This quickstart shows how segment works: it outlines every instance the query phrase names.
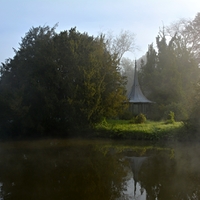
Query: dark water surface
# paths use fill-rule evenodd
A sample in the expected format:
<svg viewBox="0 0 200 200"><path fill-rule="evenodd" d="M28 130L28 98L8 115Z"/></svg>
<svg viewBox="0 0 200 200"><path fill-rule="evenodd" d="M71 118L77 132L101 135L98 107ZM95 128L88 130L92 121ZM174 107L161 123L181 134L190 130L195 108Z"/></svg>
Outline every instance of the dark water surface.
<svg viewBox="0 0 200 200"><path fill-rule="evenodd" d="M117 141L93 140L81 140L77 139L63 140L49 140L4 142L0 142L0 200L8 199L17 200L67 200L106 200L135 199L139 200L154 199L159 200L200 199L200 144L186 144L156 145L140 143L132 141L127 142Z"/></svg>

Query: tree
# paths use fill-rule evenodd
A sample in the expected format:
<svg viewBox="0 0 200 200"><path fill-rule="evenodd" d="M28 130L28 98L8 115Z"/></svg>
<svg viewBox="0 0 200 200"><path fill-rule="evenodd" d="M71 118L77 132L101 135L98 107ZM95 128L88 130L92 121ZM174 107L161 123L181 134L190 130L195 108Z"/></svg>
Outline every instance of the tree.
<svg viewBox="0 0 200 200"><path fill-rule="evenodd" d="M199 64L200 62L200 38L199 34L200 28L200 13L197 13L197 14L193 20L185 19L181 19L167 27L167 31L171 36L176 33L178 37L179 37L181 41L179 44L181 47L187 49L187 51L191 54L193 54L198 61Z"/></svg>
<svg viewBox="0 0 200 200"><path fill-rule="evenodd" d="M74 117L73 121L78 119L79 123L87 124L86 121L91 124L92 124L98 121L103 117L106 117L114 115L120 110L121 104L125 99L125 95L124 86L125 82L123 78L120 73L119 62L116 56L111 54L106 48L105 40L104 36L100 36L96 38L90 37L86 34L81 34L74 29L71 29L68 34L66 31L59 34L57 38L61 42L56 42L58 45L57 49L62 49L62 52L68 52L68 57L65 57L65 59L60 59L62 67L65 72L65 77L68 83L68 96L67 96L70 106L73 110L70 116L71 120ZM67 41L67 45L66 43L63 47L63 41ZM79 115L75 114L72 113L79 113Z"/></svg>
<svg viewBox="0 0 200 200"><path fill-rule="evenodd" d="M147 63L143 65L140 75L141 81L141 85L145 88L146 96L150 99L156 102L157 112L154 111L155 116L157 119L165 117L169 114L170 111L174 112L177 120L186 119L191 111L191 100L193 97L194 89L193 85L197 80L199 73L198 65L195 58L188 49L182 46L182 41L180 37L175 33L174 37L167 38L166 33L164 28L163 31L161 31L156 39L157 47L157 53L153 46L154 45L150 45L147 54Z"/></svg>
<svg viewBox="0 0 200 200"><path fill-rule="evenodd" d="M119 60L120 61L125 53L128 52L133 52L133 51L138 48L136 47L134 37L135 39L135 34L130 32L131 31L121 31L119 35L114 37L112 33L108 33L106 37L106 42L107 48L111 54L116 55Z"/></svg>
<svg viewBox="0 0 200 200"><path fill-rule="evenodd" d="M155 87L154 86L158 84L154 82L157 81L157 75L156 71L157 61L157 53L153 46L153 44L152 44L148 46L148 51L146 54L146 58L147 62L146 63L142 60L141 64L141 68L139 72L140 84L142 88L142 91L151 98L151 94L155 92L153 91Z"/></svg>
<svg viewBox="0 0 200 200"><path fill-rule="evenodd" d="M38 132L42 133L45 131L50 131L54 127L55 129L55 110L59 112L55 106L59 107L56 91L57 93L57 87L56 83L58 74L57 71L57 65L55 62L55 51L53 45L53 38L56 34L55 31L55 27L51 28L47 26L43 27L31 28L24 38L23 37L18 51L15 50L16 56L7 63L2 68L1 88L7 88L7 90L10 94L9 105L12 114L9 118L12 120L11 131L16 133L25 134L27 131L32 132ZM54 108L51 106L54 105Z"/></svg>
<svg viewBox="0 0 200 200"><path fill-rule="evenodd" d="M195 129L196 133L199 133L200 127L200 121L199 117L200 113L200 79L195 85L195 94L193 96L193 104L192 111L190 115L189 122L191 126L192 124L192 128Z"/></svg>
<svg viewBox="0 0 200 200"><path fill-rule="evenodd" d="M10 113L7 119L11 121L8 131L26 135L33 133L46 134L63 132L67 132L75 127L79 129L84 126L88 127L99 121L102 117L113 116L117 115L122 106L122 103L125 99L125 89L124 87L125 81L120 72L119 65L119 61L116 56L110 53L107 49L104 36L95 38L85 33L80 33L74 28L57 34L55 31L56 26L52 28L48 26L43 27L31 28L22 40L19 50L15 50L15 56L2 65L1 70L2 73L0 86L1 90L1 98L4 103L3 97L7 94L8 98L7 105Z"/></svg>
<svg viewBox="0 0 200 200"><path fill-rule="evenodd" d="M133 82L134 74L134 62L128 58L122 58L121 63L122 72L123 76L127 77L127 82L126 86L127 94L129 94L131 90Z"/></svg>

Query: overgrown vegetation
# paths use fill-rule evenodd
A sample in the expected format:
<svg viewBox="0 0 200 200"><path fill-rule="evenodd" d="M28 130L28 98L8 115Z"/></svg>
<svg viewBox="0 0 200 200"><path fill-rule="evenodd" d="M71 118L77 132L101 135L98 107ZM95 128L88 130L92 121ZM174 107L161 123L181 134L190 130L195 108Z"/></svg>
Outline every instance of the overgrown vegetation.
<svg viewBox="0 0 200 200"><path fill-rule="evenodd" d="M146 55L145 61L141 61L141 69L139 75L140 84L147 98L157 103L154 106L154 112L151 113L151 117L155 120L167 119L170 111L174 112L177 120L185 120L190 117L194 103L195 86L200 77L199 60L200 60L199 45L200 38L197 33L200 27L200 13L198 13L194 20L185 20L185 24L182 20L168 27L163 27L156 38L156 48L151 44Z"/></svg>
<svg viewBox="0 0 200 200"><path fill-rule="evenodd" d="M130 118L132 119L129 120L130 123L135 124L140 124L145 123L147 119L146 120L146 116L142 113L139 114L135 116Z"/></svg>
<svg viewBox="0 0 200 200"><path fill-rule="evenodd" d="M111 120L105 121L105 120L101 123L97 124L95 128L96 136L117 139L127 139L148 140L155 140L153 141L162 140L184 140L184 137L181 137L181 133L184 134L184 125L182 122L166 123L166 121L157 122L151 121L146 121L146 123L140 123L142 124L134 123L130 123L130 120Z"/></svg>
<svg viewBox="0 0 200 200"><path fill-rule="evenodd" d="M174 112L170 111L169 115L168 113L168 118L166 122L166 123L173 124L175 123L175 116Z"/></svg>
<svg viewBox="0 0 200 200"><path fill-rule="evenodd" d="M146 97L156 103L152 107L152 112L148 113L148 119L164 122L152 122L146 121L146 116L142 113L135 117L130 113L123 113L125 104L121 103L127 101L127 91L131 86L130 81L133 74L130 72L133 61L122 59L124 53L134 48L134 38L126 32L122 32L120 37L107 39L104 34L94 37L87 34L78 32L75 28L57 33L55 31L56 26L52 28L48 26L31 28L22 40L19 49L15 51L15 56L1 64L0 95L0 136L11 137L65 135L77 133L81 130L92 128L97 124L96 130L103 132L104 137L109 130L108 136L114 138L157 139L181 138L181 132L177 132L182 128L182 123L176 121L183 121L187 130L192 132L192 134L183 133L185 138L195 137L200 130L199 120L200 106L200 50L200 39L199 35L200 21L200 12L194 19L178 23L159 31L156 41L157 49L151 44L146 55L146 59L141 61L141 67L139 73L139 82ZM103 123L99 124L104 118L118 118L127 120L133 118L122 125L104 121Z"/></svg>
<svg viewBox="0 0 200 200"><path fill-rule="evenodd" d="M58 33L54 32L56 27L43 26L45 27L32 27L22 40L19 49L15 51L15 57L7 60L1 67L0 94L0 106L1 110L0 125L0 131L1 135L20 136L39 135L37 136L62 134L66 135L71 132L90 127L95 123L99 122L104 117L111 117L119 115L123 107L120 103L126 100L125 91L125 85L126 81L125 77L121 75L119 64L122 55L130 48L133 41L129 41L122 47L115 48L121 36L113 41L116 43L108 43L103 34L97 37L90 36L86 33L80 33L75 28ZM123 39L128 37L128 34L123 33Z"/></svg>

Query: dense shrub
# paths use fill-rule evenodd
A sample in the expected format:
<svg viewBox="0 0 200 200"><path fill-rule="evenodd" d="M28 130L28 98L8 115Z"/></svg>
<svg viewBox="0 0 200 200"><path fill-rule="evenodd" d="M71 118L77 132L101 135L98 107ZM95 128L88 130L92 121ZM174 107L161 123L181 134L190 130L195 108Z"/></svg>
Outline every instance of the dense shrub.
<svg viewBox="0 0 200 200"><path fill-rule="evenodd" d="M146 120L147 120L145 115L141 113L140 114L136 116L131 118L130 123L133 124L141 124L146 122Z"/></svg>
<svg viewBox="0 0 200 200"><path fill-rule="evenodd" d="M132 117L129 121L129 123L134 124L141 124L146 122L146 116L143 114L141 113L137 115L138 116Z"/></svg>
<svg viewBox="0 0 200 200"><path fill-rule="evenodd" d="M143 114L141 113L135 117L135 123L139 124L147 122L146 121L146 116Z"/></svg>

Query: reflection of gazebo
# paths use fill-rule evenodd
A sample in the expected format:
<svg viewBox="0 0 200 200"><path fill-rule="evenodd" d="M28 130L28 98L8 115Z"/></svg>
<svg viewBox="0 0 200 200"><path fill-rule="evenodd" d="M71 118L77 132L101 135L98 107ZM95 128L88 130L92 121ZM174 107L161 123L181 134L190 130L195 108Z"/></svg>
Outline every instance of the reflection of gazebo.
<svg viewBox="0 0 200 200"><path fill-rule="evenodd" d="M136 192L136 187L138 181L139 183L139 173L142 165L145 160L147 160L147 157L126 157L127 160L129 160L131 169L133 173L134 187L134 195Z"/></svg>
<svg viewBox="0 0 200 200"><path fill-rule="evenodd" d="M153 102L147 99L142 92L140 88L139 82L138 79L137 69L136 60L135 63L135 70L133 83L131 91L128 98L129 100L129 110L132 114L136 115L141 113L146 114L148 113L150 106Z"/></svg>

